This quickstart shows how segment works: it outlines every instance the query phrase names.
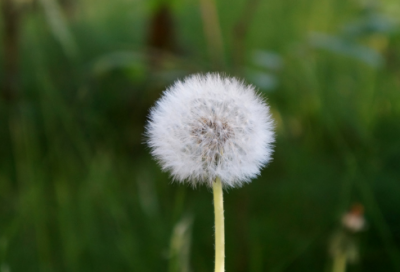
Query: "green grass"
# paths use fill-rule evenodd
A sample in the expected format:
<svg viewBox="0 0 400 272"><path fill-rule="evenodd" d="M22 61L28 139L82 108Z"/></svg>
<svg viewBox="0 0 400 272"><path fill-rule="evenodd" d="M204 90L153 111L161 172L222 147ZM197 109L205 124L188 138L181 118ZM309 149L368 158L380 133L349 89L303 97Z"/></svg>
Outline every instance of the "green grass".
<svg viewBox="0 0 400 272"><path fill-rule="evenodd" d="M212 193L206 188L195 189L174 183L151 158L143 136L148 111L163 90L176 79L194 72L215 70L209 56L197 0L174 1L171 8L176 47L175 57L160 59L157 70L148 66L146 42L149 32L148 23L157 6L157 2L129 1L102 2L85 0L77 2L75 17L65 19L72 43L76 45L76 53L71 55L52 24L47 18L41 5L27 9L21 23L20 56L20 98L13 102L0 100L0 271L67 271L188 271L213 271L214 257ZM364 204L368 226L360 236L360 262L349 267L349 271L400 271L400 183L400 50L399 26L393 18L400 15L387 4L366 11L357 1L316 0L284 1L260 1L248 22L249 26L242 53L236 51L233 30L245 7L246 1L217 1L224 46L224 67L219 70L242 77L258 86L269 102L277 125L277 137L273 162L251 183L242 188L229 190L225 195L226 237L226 271L330 271L329 238L339 224L340 217L355 201ZM273 53L283 64L277 67L254 56L255 52ZM272 78L277 85L263 85L265 78ZM243 63L234 62L238 53L243 56Z"/></svg>

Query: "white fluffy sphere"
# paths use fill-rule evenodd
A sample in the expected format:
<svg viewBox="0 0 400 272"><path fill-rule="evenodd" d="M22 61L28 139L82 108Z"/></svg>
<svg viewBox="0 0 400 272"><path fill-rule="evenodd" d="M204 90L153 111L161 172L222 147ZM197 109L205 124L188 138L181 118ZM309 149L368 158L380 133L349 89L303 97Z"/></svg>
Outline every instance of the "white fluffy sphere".
<svg viewBox="0 0 400 272"><path fill-rule="evenodd" d="M273 124L267 104L256 92L253 86L246 85L234 78L224 77L218 74L190 75L182 81L178 81L165 91L162 97L151 110L147 127L147 141L152 153L159 162L164 170L170 171L174 179L181 182L187 181L193 185L200 184L206 184L212 187L212 183L218 176L225 187L231 187L240 186L260 174L260 169L270 161L272 150L272 144L274 140Z"/></svg>

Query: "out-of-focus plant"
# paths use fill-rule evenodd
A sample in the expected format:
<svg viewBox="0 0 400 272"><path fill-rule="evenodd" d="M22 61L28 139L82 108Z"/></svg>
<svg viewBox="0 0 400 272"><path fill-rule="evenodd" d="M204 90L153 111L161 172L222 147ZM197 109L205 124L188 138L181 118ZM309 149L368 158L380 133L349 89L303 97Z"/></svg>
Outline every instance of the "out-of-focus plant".
<svg viewBox="0 0 400 272"><path fill-rule="evenodd" d="M171 272L190 272L190 255L192 227L193 223L193 218L189 216L185 216L175 225L172 233L168 258L170 259L168 271Z"/></svg>
<svg viewBox="0 0 400 272"><path fill-rule="evenodd" d="M339 54L361 61L375 68L381 67L384 63L384 59L381 54L389 36L396 34L398 30L398 22L381 13L377 5L370 4L362 7L358 19L351 21L345 25L337 35L318 33L312 33L310 37L310 44L315 48L320 49Z"/></svg>
<svg viewBox="0 0 400 272"><path fill-rule="evenodd" d="M350 211L343 215L341 219L341 224L339 228L335 233L332 238L330 242L330 246L329 250L331 255L333 259L332 272L345 272L347 263L353 263L359 261L359 251L358 238L359 232L365 228L365 220L363 216L363 206L359 204L355 204Z"/></svg>
<svg viewBox="0 0 400 272"><path fill-rule="evenodd" d="M253 83L257 86L263 91L271 91L276 89L279 84L278 73L282 70L284 65L282 57L278 53L274 52L267 51L261 50L257 50L253 52L251 60L254 68L247 68L246 73L247 78Z"/></svg>
<svg viewBox="0 0 400 272"><path fill-rule="evenodd" d="M55 0L38 0L42 6L49 26L54 37L58 40L64 51L66 55L72 59L76 59L79 55L79 51L74 38L70 30L64 15L61 10L59 3Z"/></svg>

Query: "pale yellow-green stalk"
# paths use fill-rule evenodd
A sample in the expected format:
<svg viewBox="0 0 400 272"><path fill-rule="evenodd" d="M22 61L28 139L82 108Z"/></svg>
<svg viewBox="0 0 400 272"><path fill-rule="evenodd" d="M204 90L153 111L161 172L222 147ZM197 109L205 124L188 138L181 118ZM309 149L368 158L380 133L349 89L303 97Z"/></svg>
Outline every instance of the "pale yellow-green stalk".
<svg viewBox="0 0 400 272"><path fill-rule="evenodd" d="M224 225L224 220L223 197L223 193L221 180L218 176L213 184L214 214L215 212L215 272L224 272L225 270L224 257L225 259L225 248Z"/></svg>

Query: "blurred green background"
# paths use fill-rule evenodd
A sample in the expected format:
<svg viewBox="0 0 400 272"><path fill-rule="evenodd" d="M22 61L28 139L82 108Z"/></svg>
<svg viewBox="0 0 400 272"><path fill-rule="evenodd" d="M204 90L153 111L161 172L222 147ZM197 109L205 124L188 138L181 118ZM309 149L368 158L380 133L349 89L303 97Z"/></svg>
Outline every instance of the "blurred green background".
<svg viewBox="0 0 400 272"><path fill-rule="evenodd" d="M398 0L374 1L342 0L173 0L169 1L143 0L1 0L0 87L0 272L28 271L137 271L198 272L213 271L214 258L212 190L202 187L196 189L174 183L150 156L143 137L147 113L164 89L176 80L192 73L218 71L242 78L255 85L268 100L277 126L274 159L253 182L239 189L231 189L225 193L226 239L226 272L331 271L331 258L328 251L330 236L339 226L341 217L355 202L364 205L367 227L359 236L359 262L348 266L348 271L400 271L400 4Z"/></svg>

